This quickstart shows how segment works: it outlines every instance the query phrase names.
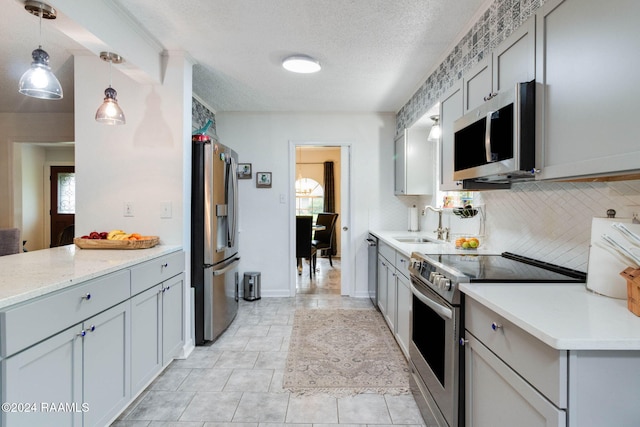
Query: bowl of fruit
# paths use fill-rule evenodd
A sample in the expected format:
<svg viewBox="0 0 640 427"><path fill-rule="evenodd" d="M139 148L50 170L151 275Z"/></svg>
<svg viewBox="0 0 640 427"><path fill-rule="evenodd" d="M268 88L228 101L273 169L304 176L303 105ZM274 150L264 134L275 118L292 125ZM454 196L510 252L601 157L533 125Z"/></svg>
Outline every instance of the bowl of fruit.
<svg viewBox="0 0 640 427"><path fill-rule="evenodd" d="M468 237L458 237L455 241L455 245L456 249L460 249L469 250L477 249L480 245L480 240L476 237L470 236L472 237Z"/></svg>

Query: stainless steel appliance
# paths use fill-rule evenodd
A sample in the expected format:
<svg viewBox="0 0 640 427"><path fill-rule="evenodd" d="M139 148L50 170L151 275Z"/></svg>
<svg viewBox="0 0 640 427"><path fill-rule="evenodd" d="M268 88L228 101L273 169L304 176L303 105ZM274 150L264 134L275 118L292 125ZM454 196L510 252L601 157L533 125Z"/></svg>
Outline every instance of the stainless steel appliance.
<svg viewBox="0 0 640 427"><path fill-rule="evenodd" d="M494 94L483 104L454 122L454 179L496 183L530 179L534 179L535 167L535 81L516 84L514 88Z"/></svg>
<svg viewBox="0 0 640 427"><path fill-rule="evenodd" d="M378 309L377 287L378 277L377 264L378 266L378 238L372 234L369 234L366 240L368 247L368 294L375 308Z"/></svg>
<svg viewBox="0 0 640 427"><path fill-rule="evenodd" d="M193 161L192 165L191 236L191 285L194 289L195 309L194 315L196 344L201 345L214 340L228 327L235 317L238 309L239 276L238 271L239 257L237 237L238 218L237 155L234 151L203 134L192 136Z"/></svg>
<svg viewBox="0 0 640 427"><path fill-rule="evenodd" d="M538 282L551 283L586 282L586 273L505 252L501 255L465 254L428 255L413 252L409 267L412 291L411 338L409 349L412 372L410 378L411 388L427 426L452 427L464 426L464 363L460 363L464 358L464 312L463 295L459 289L459 283L480 283L487 282L525 283Z"/></svg>

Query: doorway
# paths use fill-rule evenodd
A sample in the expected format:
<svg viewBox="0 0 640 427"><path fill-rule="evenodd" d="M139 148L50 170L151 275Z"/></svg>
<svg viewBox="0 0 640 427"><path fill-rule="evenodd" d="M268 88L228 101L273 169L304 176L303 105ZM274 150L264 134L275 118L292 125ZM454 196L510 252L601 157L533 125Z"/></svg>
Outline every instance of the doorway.
<svg viewBox="0 0 640 427"><path fill-rule="evenodd" d="M73 243L75 216L75 166L50 166L50 173L50 247L55 247Z"/></svg>
<svg viewBox="0 0 640 427"><path fill-rule="evenodd" d="M298 142L290 142L290 186L291 214L290 218L291 242L291 253L296 254L296 215L311 215L316 222L318 213L329 212L338 214L334 228L332 248L319 251L316 256L315 270L311 261L303 258L301 272L296 257L290 257L297 268L292 269L293 274L290 290L291 295L302 294L327 294L352 295L351 263L344 261L350 259L350 239L348 226L350 219L350 154L351 144L347 143Z"/></svg>

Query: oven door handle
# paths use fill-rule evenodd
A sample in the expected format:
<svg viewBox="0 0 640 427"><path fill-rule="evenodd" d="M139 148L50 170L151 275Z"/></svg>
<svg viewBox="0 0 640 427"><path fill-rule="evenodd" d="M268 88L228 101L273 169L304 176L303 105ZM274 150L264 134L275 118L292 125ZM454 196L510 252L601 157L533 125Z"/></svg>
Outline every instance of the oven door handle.
<svg viewBox="0 0 640 427"><path fill-rule="evenodd" d="M429 298L419 291L416 287L412 285L411 288L414 295L423 303L433 310L438 314L448 319L453 319L453 313L451 309L440 304L436 302Z"/></svg>

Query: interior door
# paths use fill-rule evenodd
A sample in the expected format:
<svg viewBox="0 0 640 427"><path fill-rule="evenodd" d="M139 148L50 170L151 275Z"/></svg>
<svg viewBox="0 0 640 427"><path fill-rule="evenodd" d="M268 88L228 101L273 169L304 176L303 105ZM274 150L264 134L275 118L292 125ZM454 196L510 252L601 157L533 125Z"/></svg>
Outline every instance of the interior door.
<svg viewBox="0 0 640 427"><path fill-rule="evenodd" d="M74 231L73 227L75 220L75 170L74 166L51 166L50 171L50 193L51 197L50 222L50 247L54 247L73 243Z"/></svg>

